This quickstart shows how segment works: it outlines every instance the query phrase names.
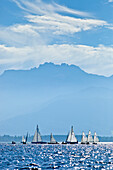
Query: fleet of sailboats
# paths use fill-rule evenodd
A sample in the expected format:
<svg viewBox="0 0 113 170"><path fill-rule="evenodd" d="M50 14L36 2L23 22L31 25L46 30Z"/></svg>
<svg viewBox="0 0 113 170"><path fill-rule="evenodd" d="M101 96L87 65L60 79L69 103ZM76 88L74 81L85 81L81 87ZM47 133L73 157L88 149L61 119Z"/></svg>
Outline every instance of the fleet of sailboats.
<svg viewBox="0 0 113 170"><path fill-rule="evenodd" d="M42 139L41 133L40 133L38 125L37 125L35 133L33 139L31 143L34 144L59 144L55 139L53 136L52 132L51 134L50 137L50 142L44 142ZM81 144L97 144L99 141L99 137L98 139L97 135L95 131L94 136L93 138L90 130L89 131L87 138L84 132L82 134ZM71 129L68 134L65 142L62 142L62 144L78 144L78 141L75 135L73 128L73 127L72 125ZM22 137L22 142L20 143L25 144L26 144L28 139L28 132L25 138L25 136ZM12 144L16 144L16 142L12 141Z"/></svg>
<svg viewBox="0 0 113 170"><path fill-rule="evenodd" d="M91 132L89 129L88 137L86 137L84 132L82 133L82 137L81 144L93 144L91 143L96 144L99 142L99 138L97 136L96 131L94 134L94 138L92 137Z"/></svg>

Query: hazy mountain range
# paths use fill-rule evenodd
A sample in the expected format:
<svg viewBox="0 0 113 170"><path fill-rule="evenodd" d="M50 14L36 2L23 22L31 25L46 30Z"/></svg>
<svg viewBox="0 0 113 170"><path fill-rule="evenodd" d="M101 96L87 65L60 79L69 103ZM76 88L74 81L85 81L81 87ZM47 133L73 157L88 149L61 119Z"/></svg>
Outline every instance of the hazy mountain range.
<svg viewBox="0 0 113 170"><path fill-rule="evenodd" d="M85 72L78 67L73 65L70 66L66 64L59 65L55 65L52 63L46 63L38 67L40 68L34 68L30 70L18 70L20 71L13 70L5 71L0 77L0 134L17 134L22 135L28 131L29 133L33 134L37 123L39 125L40 131L44 134L49 134L51 131L55 134L66 134L70 128L71 125L73 125L76 134L81 134L83 130L86 132L90 129L92 133L96 130L98 135L112 135L113 133L113 76L107 77L89 74Z"/></svg>

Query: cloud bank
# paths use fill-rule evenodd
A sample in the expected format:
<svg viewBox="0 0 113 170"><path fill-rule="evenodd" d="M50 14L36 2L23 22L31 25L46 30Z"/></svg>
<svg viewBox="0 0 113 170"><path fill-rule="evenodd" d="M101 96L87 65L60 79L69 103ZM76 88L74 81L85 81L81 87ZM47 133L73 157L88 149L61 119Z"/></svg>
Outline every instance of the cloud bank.
<svg viewBox="0 0 113 170"><path fill-rule="evenodd" d="M63 36L67 37L71 35L74 35L79 32L84 32L88 30L98 29L102 29L104 27L111 29L109 24L105 20L92 19L92 14L88 13L67 8L67 7L59 5L55 3L49 4L45 3L41 0L29 1L31 0L13 0L18 6L20 8L24 11L24 17L28 23L22 24L18 24L12 25L8 27L0 27L0 38L1 42L0 49L0 64L1 66L0 71L2 72L7 69L29 69L33 67L37 67L41 64L45 62L52 62L58 64L65 63L70 64L74 64L79 66L86 71L90 73L100 74L104 75L109 76L113 74L113 47L107 47L100 45L96 47L83 45L76 45L65 43L56 43L55 40L59 40ZM69 16L70 13L73 16Z"/></svg>
<svg viewBox="0 0 113 170"><path fill-rule="evenodd" d="M3 45L0 46L1 56L0 60L1 66L7 66L7 69L29 69L36 66L38 67L40 63L51 62L58 64L65 63L78 65L79 66L84 70L90 73L100 74L103 75L110 76L113 71L113 47L106 47L102 45L96 47L81 45L71 45L65 44L59 45L55 44L53 45L42 45L35 47L27 47L19 48L11 47L7 47Z"/></svg>

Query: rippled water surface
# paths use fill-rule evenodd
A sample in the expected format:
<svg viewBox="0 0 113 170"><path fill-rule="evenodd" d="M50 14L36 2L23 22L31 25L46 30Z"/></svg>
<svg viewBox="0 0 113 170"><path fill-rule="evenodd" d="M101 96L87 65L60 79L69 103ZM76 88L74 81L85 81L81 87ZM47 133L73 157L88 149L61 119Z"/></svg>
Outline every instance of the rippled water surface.
<svg viewBox="0 0 113 170"><path fill-rule="evenodd" d="M82 144L74 145L33 145L29 144L25 145L19 144L14 145L8 144L0 144L0 169L113 169L113 144L108 144L88 145L80 145Z"/></svg>

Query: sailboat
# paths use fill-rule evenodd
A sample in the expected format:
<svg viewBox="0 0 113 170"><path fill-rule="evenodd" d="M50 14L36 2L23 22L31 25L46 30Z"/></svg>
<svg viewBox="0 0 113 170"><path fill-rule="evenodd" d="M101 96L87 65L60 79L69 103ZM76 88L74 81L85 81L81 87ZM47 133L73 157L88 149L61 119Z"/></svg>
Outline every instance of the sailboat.
<svg viewBox="0 0 113 170"><path fill-rule="evenodd" d="M78 142L77 138L76 138L73 130L73 126L72 126L70 131L67 136L66 142L64 143L69 144L77 144Z"/></svg>
<svg viewBox="0 0 113 170"><path fill-rule="evenodd" d="M47 142L43 142L42 139L38 126L38 124L33 138L33 139L31 143L34 144L45 144Z"/></svg>
<svg viewBox="0 0 113 170"><path fill-rule="evenodd" d="M14 141L12 141L12 144L16 144L16 142Z"/></svg>
<svg viewBox="0 0 113 170"><path fill-rule="evenodd" d="M93 139L91 133L91 131L89 130L87 142L87 144L93 143Z"/></svg>
<svg viewBox="0 0 113 170"><path fill-rule="evenodd" d="M24 136L22 138L22 142L20 143L26 144L26 140Z"/></svg>
<svg viewBox="0 0 113 170"><path fill-rule="evenodd" d="M94 134L94 139L93 144L97 144L99 142L99 138L97 136L96 131Z"/></svg>
<svg viewBox="0 0 113 170"><path fill-rule="evenodd" d="M83 131L82 136L81 144L86 144L87 142L87 138L84 132Z"/></svg>
<svg viewBox="0 0 113 170"><path fill-rule="evenodd" d="M25 136L22 137L22 142L20 143L26 144L27 142L28 136L28 132L25 138Z"/></svg>
<svg viewBox="0 0 113 170"><path fill-rule="evenodd" d="M58 144L58 141L57 143L53 136L51 132L50 138L50 142L47 144Z"/></svg>

